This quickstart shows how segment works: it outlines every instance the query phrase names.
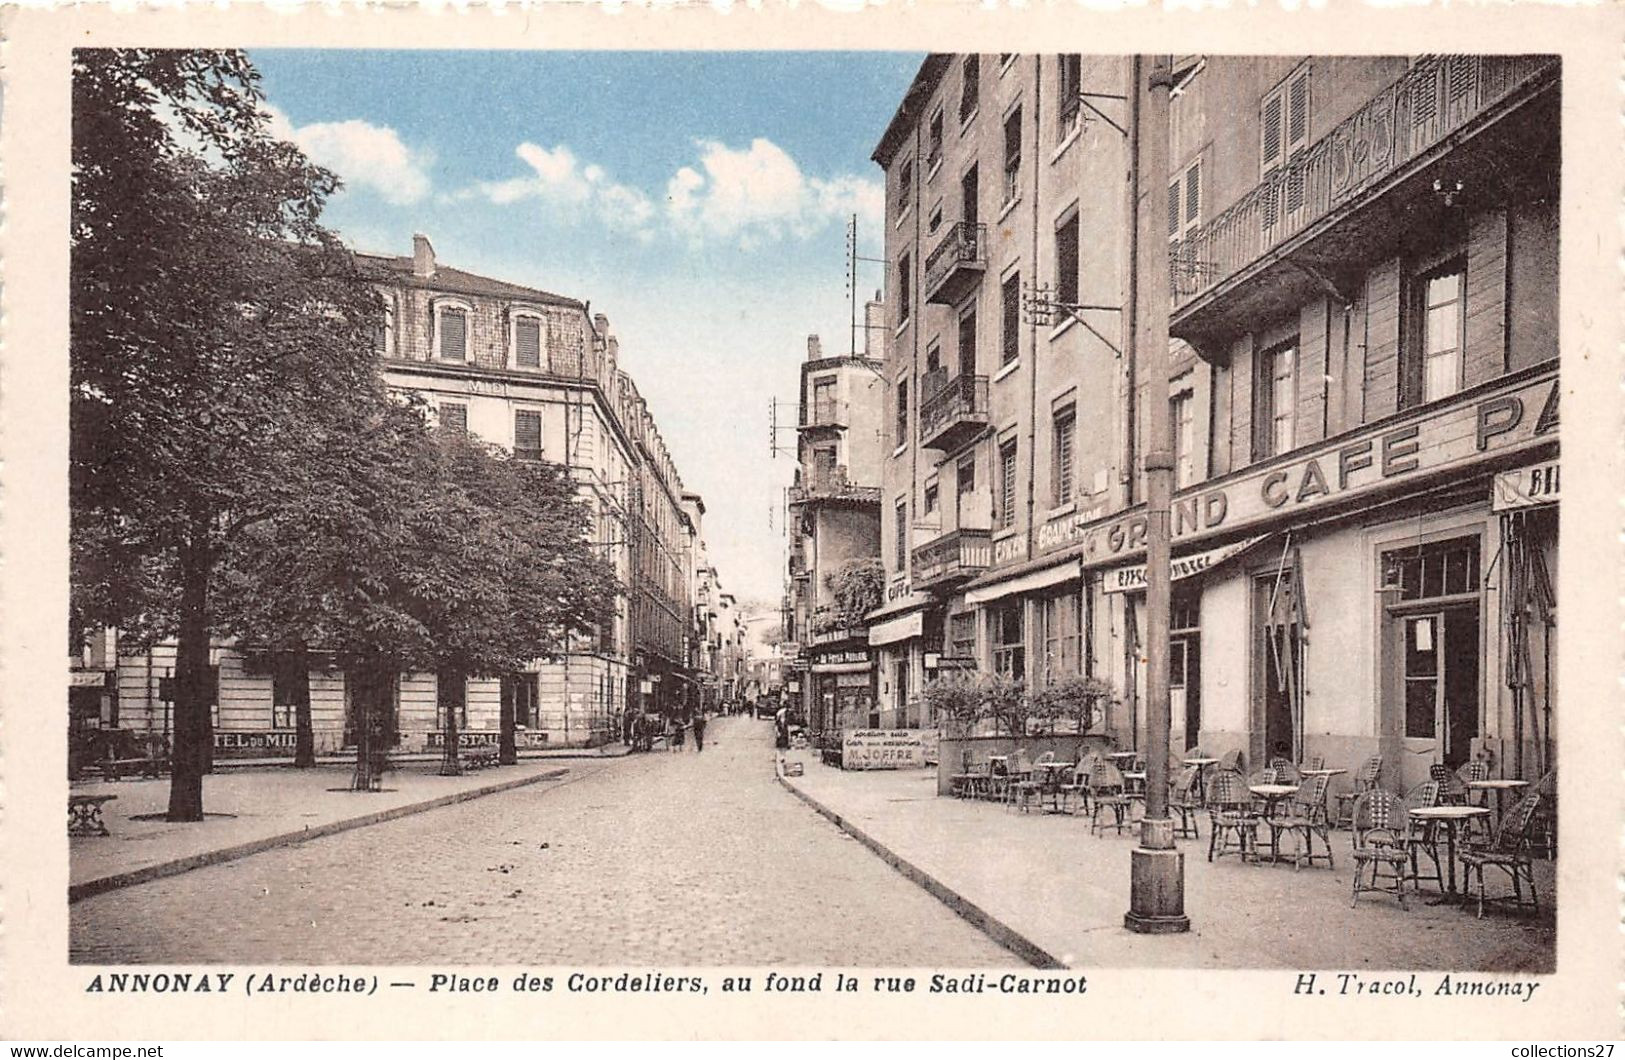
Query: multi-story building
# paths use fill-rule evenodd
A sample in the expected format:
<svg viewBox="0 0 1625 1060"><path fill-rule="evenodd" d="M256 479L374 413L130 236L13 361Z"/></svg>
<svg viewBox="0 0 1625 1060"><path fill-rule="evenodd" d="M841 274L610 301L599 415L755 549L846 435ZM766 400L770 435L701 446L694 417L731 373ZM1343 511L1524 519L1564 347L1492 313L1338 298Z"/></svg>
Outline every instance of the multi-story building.
<svg viewBox="0 0 1625 1060"><path fill-rule="evenodd" d="M910 507L895 523L917 539L893 573L892 623L920 622L921 644L1038 683L1054 672L1089 670L1112 681L1118 696L1099 724L1127 745L1141 740L1144 513L1137 488L1146 401L1168 398L1176 473L1171 673L1175 746L1325 758L1342 767L1379 752L1393 788L1424 778L1428 765L1483 754L1524 776L1551 766L1557 495L1558 60L1541 57L1179 57L1167 131L1140 127L1133 113L1137 61L1049 56L930 56L875 154L888 173L888 258L895 267L894 352L887 369L899 418L885 495ZM1167 381L1137 374L1127 336L1135 275L1128 230L1134 134L1169 136L1170 364ZM1001 312L996 354L967 327L975 355L909 405L963 318ZM1018 308L1027 269L1048 289L1035 300L1086 307L1039 326ZM952 516L924 490L952 467L958 485ZM988 165L1003 176L994 195L953 193Z"/></svg>
<svg viewBox="0 0 1625 1060"><path fill-rule="evenodd" d="M601 743L620 729L628 704L656 709L666 701L652 689L657 675L675 685L686 677L684 641L689 615L680 481L655 424L630 377L618 367L618 342L603 315L590 318L583 302L440 265L428 239L419 235L411 257L357 255L385 302L385 320L377 338L380 369L391 389L420 396L441 428L464 430L509 449L518 459L545 460L568 467L591 514L589 533L624 587L611 621L594 636L573 638L565 645L538 645L538 657L515 674L470 677L449 688L434 674L401 674L389 701L397 748L414 752L440 746L445 710L457 710L460 740L471 744L497 741L502 708L512 706L520 748ZM304 680L257 656L222 644L213 651L217 674L215 753L292 754L295 733L294 700L308 686L316 750L333 753L353 744L351 692L341 671L315 670ZM168 733L173 645L160 645L148 653L118 658L113 711L103 724Z"/></svg>
<svg viewBox="0 0 1625 1060"><path fill-rule="evenodd" d="M863 585L878 581L880 544L883 394L882 360L872 356L867 340L862 354L826 356L817 335L808 337L807 357L801 364L796 478L789 492L789 593L801 710L812 732L879 725L865 614L872 608L853 604ZM868 316L878 318L881 306L870 302Z"/></svg>

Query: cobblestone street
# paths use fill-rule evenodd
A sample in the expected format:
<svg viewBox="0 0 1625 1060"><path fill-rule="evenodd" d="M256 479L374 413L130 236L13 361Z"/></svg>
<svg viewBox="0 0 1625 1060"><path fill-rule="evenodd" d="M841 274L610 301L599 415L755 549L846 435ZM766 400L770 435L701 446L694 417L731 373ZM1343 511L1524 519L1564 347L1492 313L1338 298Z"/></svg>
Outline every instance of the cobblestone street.
<svg viewBox="0 0 1625 1060"><path fill-rule="evenodd" d="M731 717L713 722L705 753L637 755L558 788L523 788L90 898L71 906L71 957L77 963L430 963L625 965L735 964L754 965L985 966L1020 962L776 785L769 723Z"/></svg>

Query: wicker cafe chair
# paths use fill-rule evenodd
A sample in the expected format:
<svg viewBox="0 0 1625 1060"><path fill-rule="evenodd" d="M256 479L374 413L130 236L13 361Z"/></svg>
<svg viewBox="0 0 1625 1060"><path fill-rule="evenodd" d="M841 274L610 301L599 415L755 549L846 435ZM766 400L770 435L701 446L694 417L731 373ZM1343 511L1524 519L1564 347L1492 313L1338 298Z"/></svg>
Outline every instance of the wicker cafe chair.
<svg viewBox="0 0 1625 1060"><path fill-rule="evenodd" d="M1316 755L1308 758L1303 767L1304 769L1315 770L1320 770L1325 768L1325 759L1324 755Z"/></svg>
<svg viewBox="0 0 1625 1060"><path fill-rule="evenodd" d="M1243 752L1238 749L1233 749L1220 756L1217 766L1217 772L1232 772L1240 775L1245 773L1245 764Z"/></svg>
<svg viewBox="0 0 1625 1060"><path fill-rule="evenodd" d="M1477 880L1477 915L1481 919L1486 901L1485 867L1495 867L1508 875L1514 892L1510 899L1504 896L1487 900L1509 902L1520 908L1524 906L1523 885L1528 884L1528 907L1538 913L1538 903L1530 853L1531 829L1543 797L1537 792L1532 792L1521 799L1499 822L1491 845L1483 849L1466 851L1461 857L1464 869L1463 887L1471 893L1471 882Z"/></svg>
<svg viewBox="0 0 1625 1060"><path fill-rule="evenodd" d="M1280 835L1290 832L1299 841L1294 860L1296 870L1306 862L1312 865L1319 858L1324 858L1329 868L1335 868L1330 842L1325 800L1328 777L1318 776L1302 780L1287 812L1266 818L1265 823L1270 828L1272 854L1278 856ZM1318 834L1325 852L1319 854L1314 853L1313 839Z"/></svg>
<svg viewBox="0 0 1625 1060"><path fill-rule="evenodd" d="M1119 836L1128 824L1132 799L1125 792L1125 782L1121 772L1109 759L1099 759L1096 763L1089 780L1090 794L1093 804L1091 819L1091 834L1099 834L1101 816L1104 811L1110 813Z"/></svg>
<svg viewBox="0 0 1625 1060"><path fill-rule="evenodd" d="M1003 791L1003 799L1007 804L1013 802L1019 793L1018 789L1021 782L1032 779L1033 767L1030 753L1026 747L1021 746L1016 748L1008 761L1009 775Z"/></svg>
<svg viewBox="0 0 1625 1060"><path fill-rule="evenodd" d="M1238 771L1222 770L1213 777L1208 794L1208 808L1210 824L1209 862L1228 853L1237 853L1243 861L1247 860L1256 842L1256 827L1258 820L1252 809L1252 798L1245 781Z"/></svg>
<svg viewBox="0 0 1625 1060"><path fill-rule="evenodd" d="M1007 798L1008 790L1012 781L1011 762L1008 758L1001 762L990 762L990 772L983 796L990 800L1003 801Z"/></svg>
<svg viewBox="0 0 1625 1060"><path fill-rule="evenodd" d="M1360 794L1376 785L1382 769L1383 759L1382 755L1372 755L1364 761L1354 776L1352 790L1337 794L1338 818L1339 824L1352 822L1352 806L1354 801Z"/></svg>
<svg viewBox="0 0 1625 1060"><path fill-rule="evenodd" d="M1394 893L1401 909L1406 909L1404 887L1408 875L1407 867L1411 854L1406 841L1409 831L1408 811L1403 799L1381 788L1372 788L1362 793L1355 801L1352 819L1354 870L1352 888L1351 907L1356 906L1361 892Z"/></svg>
<svg viewBox="0 0 1625 1060"><path fill-rule="evenodd" d="M1169 804L1170 816L1175 819L1174 833L1176 837L1200 838L1198 813L1202 806L1202 801L1199 795L1199 767L1189 766L1183 768L1172 783Z"/></svg>
<svg viewBox="0 0 1625 1060"><path fill-rule="evenodd" d="M1051 775L1050 771L1036 768L1037 765L1054 762L1055 756L1054 751L1046 751L1041 754L1036 763L1029 765L1025 773L1015 780L1013 787L1014 796L1020 811L1026 812L1029 798L1041 802Z"/></svg>
<svg viewBox="0 0 1625 1060"><path fill-rule="evenodd" d="M1079 756L1074 765L1070 779L1062 784L1059 789L1064 800L1068 800L1085 812L1089 811L1090 795L1090 778L1097 762L1102 759L1094 752L1085 753L1080 746Z"/></svg>
<svg viewBox="0 0 1625 1060"><path fill-rule="evenodd" d="M974 796L976 792L977 782L986 777L986 771L978 769L973 752L968 748L961 751L961 770L950 777L950 793L956 797L964 798Z"/></svg>
<svg viewBox="0 0 1625 1060"><path fill-rule="evenodd" d="M1411 818L1411 826L1404 839L1409 854L1410 876L1417 891L1424 879L1436 884L1440 890L1444 889L1443 867L1437 843L1438 825L1434 822ZM1407 814L1414 809L1433 807L1439 805L1439 785L1437 781L1429 780L1411 789L1405 796ZM1432 863L1432 873L1425 877L1420 873L1421 859L1425 855Z"/></svg>
<svg viewBox="0 0 1625 1060"><path fill-rule="evenodd" d="M1556 855L1557 823L1557 779L1554 771L1546 773L1537 783L1534 791L1542 796L1539 808L1532 823L1531 849L1539 848L1548 860L1554 859Z"/></svg>
<svg viewBox="0 0 1625 1060"><path fill-rule="evenodd" d="M1429 778L1439 782L1441 805L1465 805L1468 790L1460 777L1443 762L1434 762L1429 768Z"/></svg>
<svg viewBox="0 0 1625 1060"><path fill-rule="evenodd" d="M1277 778L1276 782L1284 784L1299 784L1303 779L1296 766L1288 759L1283 757L1275 757L1270 760L1269 767L1275 774Z"/></svg>
<svg viewBox="0 0 1625 1060"><path fill-rule="evenodd" d="M1463 788L1463 803L1488 808L1489 804L1489 792L1482 790L1474 790L1466 785L1490 779L1491 770L1488 762L1481 759L1475 759L1462 765L1456 775ZM1488 817L1476 817L1463 822L1463 833L1469 843L1484 845L1492 840L1492 827Z"/></svg>

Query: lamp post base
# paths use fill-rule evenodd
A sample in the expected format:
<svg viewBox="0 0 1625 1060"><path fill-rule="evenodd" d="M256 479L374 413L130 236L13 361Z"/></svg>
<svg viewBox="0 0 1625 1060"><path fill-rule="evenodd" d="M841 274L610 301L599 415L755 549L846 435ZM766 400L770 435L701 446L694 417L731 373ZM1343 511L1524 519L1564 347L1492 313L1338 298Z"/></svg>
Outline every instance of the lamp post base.
<svg viewBox="0 0 1625 1060"><path fill-rule="evenodd" d="M1124 915L1124 926L1130 931L1143 934L1171 934L1188 932L1191 924L1183 908L1184 853L1172 847L1170 830L1169 846L1160 849L1150 848L1143 843L1131 852L1131 909ZM1155 841L1163 829L1151 828L1147 837Z"/></svg>

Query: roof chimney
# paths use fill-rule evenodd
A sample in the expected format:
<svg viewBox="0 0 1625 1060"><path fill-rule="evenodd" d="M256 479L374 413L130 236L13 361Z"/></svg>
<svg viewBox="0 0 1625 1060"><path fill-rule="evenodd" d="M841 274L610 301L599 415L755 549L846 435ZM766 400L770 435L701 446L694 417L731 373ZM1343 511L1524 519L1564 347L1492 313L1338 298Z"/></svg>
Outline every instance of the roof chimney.
<svg viewBox="0 0 1625 1060"><path fill-rule="evenodd" d="M593 316L593 322L594 328L600 337L607 337L609 329L609 321L606 315L602 313L598 313Z"/></svg>
<svg viewBox="0 0 1625 1060"><path fill-rule="evenodd" d="M816 334L812 334L807 336L807 360L812 361L820 360L823 357L820 337Z"/></svg>
<svg viewBox="0 0 1625 1060"><path fill-rule="evenodd" d="M419 232L413 235L413 276L420 278L432 278L436 271L435 254L432 245L427 237Z"/></svg>

